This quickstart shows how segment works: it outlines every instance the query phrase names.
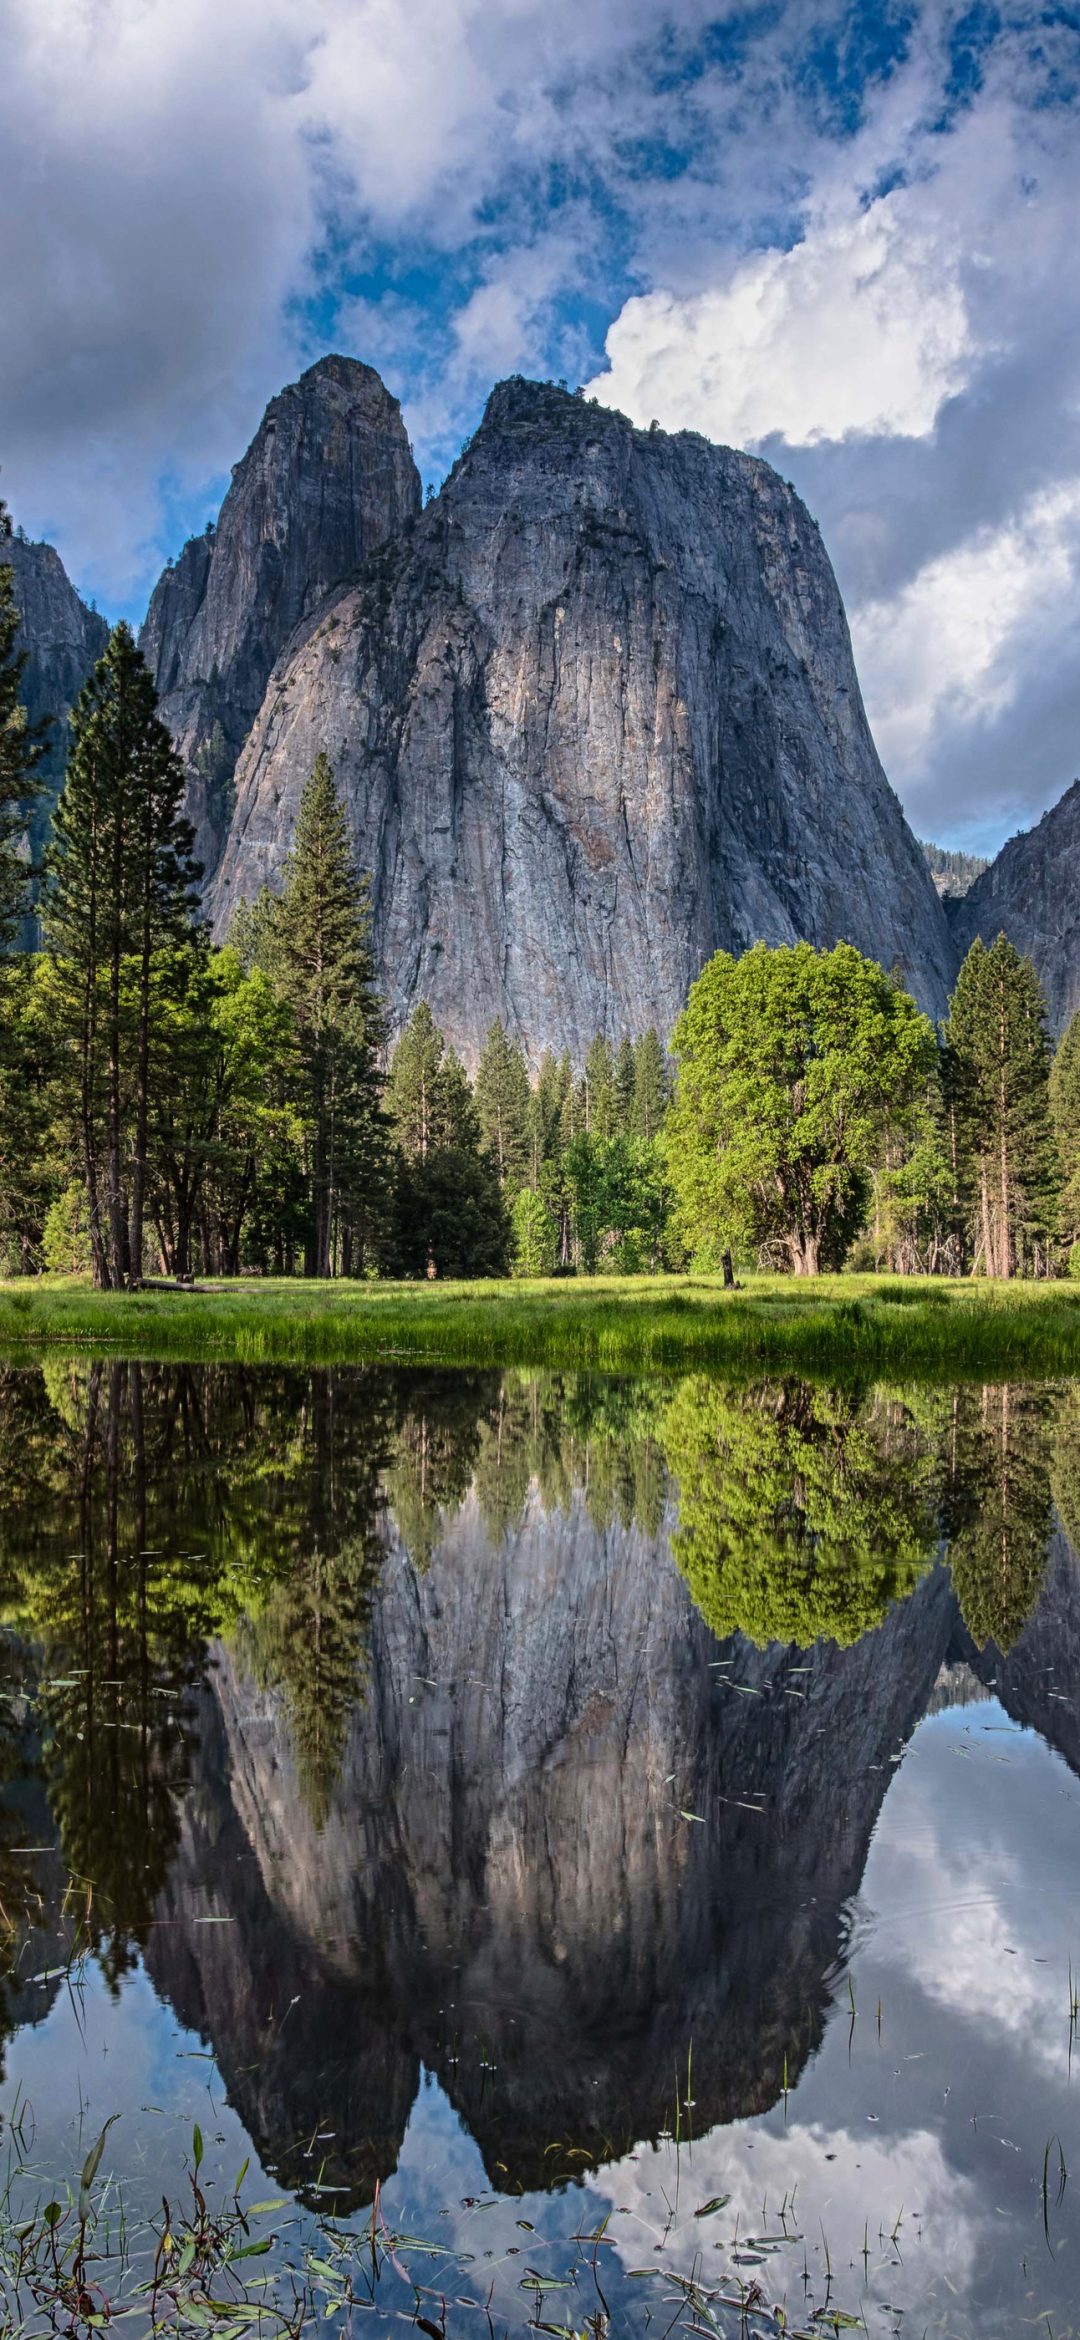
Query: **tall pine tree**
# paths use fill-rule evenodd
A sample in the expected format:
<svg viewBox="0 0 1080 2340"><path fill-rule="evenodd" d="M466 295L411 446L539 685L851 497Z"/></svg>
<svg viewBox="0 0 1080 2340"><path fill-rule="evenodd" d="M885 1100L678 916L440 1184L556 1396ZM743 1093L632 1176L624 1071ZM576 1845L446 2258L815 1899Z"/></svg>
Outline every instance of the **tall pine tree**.
<svg viewBox="0 0 1080 2340"><path fill-rule="evenodd" d="M527 1067L519 1044L511 1041L498 1020L490 1026L479 1061L475 1087L475 1099L482 1147L496 1169L504 1195L511 1200L528 1178L530 1166L530 1090Z"/></svg>
<svg viewBox="0 0 1080 2340"><path fill-rule="evenodd" d="M1079 1009L1074 1015L1059 1044L1052 1065L1049 1084L1050 1106L1064 1179L1062 1199L1063 1230L1071 1247L1080 1242L1080 1013Z"/></svg>
<svg viewBox="0 0 1080 2340"><path fill-rule="evenodd" d="M1001 934L989 950L977 937L963 963L951 1004L946 1036L948 1104L956 1134L960 1176L972 1216L976 1255L981 1251L985 1274L1005 1278L1045 1260L1056 1222L1060 1172L1049 1106L1050 1047L1043 994L1034 968Z"/></svg>
<svg viewBox="0 0 1080 2340"><path fill-rule="evenodd" d="M310 1132L311 1227L305 1255L306 1273L321 1278L350 1263L346 1238L365 1226L385 1172L377 1061L382 1025L372 953L369 880L355 868L346 814L326 755L320 752L304 790L279 898L262 898L260 953L294 1016L303 1081L303 1108Z"/></svg>
<svg viewBox="0 0 1080 2340"><path fill-rule="evenodd" d="M141 1276L149 1109L149 1073L156 953L193 936L197 869L191 859L192 830L180 813L184 770L158 717L154 684L127 625L120 624L73 710L71 751L47 861L43 916L46 944L61 972L69 1013L69 1037L77 1062L80 1128L95 1281L116 1289Z"/></svg>

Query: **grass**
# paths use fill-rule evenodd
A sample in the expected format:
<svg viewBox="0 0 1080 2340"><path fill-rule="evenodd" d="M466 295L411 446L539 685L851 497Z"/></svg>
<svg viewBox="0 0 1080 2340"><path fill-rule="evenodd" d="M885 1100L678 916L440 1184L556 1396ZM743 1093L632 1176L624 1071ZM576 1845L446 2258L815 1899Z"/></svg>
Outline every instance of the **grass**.
<svg viewBox="0 0 1080 2340"><path fill-rule="evenodd" d="M0 1344L9 1351L52 1345L153 1360L338 1363L386 1358L454 1364L623 1370L718 1368L735 1371L787 1369L834 1376L887 1375L973 1377L1080 1373L1080 1286L1072 1282L1026 1284L846 1276L804 1283L782 1278L752 1278L744 1292L724 1293L719 1278L679 1277L420 1284L244 1279L187 1292L163 1289L127 1294L98 1293L79 1277L0 1282Z"/></svg>

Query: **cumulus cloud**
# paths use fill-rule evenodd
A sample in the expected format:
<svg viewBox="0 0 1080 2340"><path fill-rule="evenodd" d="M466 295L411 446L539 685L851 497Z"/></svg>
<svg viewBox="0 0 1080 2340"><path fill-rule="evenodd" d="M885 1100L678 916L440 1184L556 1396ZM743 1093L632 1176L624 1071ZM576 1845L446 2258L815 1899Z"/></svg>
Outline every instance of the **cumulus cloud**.
<svg viewBox="0 0 1080 2340"><path fill-rule="evenodd" d="M982 90L952 121L942 123L944 68L923 45L857 135L829 154L804 198L798 241L727 259L713 284L677 296L658 287L627 301L607 336L608 367L588 387L638 420L691 428L761 450L796 482L821 520L845 592L868 710L889 772L917 825L994 843L1062 791L1080 758L1080 669L1075 658L1080 496L1080 284L1070 257L1080 179L1073 107L1060 102L1060 57L1040 75L1029 44L1015 32L990 57Z"/></svg>

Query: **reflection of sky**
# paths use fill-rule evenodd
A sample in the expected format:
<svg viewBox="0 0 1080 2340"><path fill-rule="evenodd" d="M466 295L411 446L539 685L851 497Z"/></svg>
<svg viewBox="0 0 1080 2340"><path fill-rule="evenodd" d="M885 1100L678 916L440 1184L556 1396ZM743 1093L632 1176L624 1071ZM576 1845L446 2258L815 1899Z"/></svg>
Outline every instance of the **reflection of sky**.
<svg viewBox="0 0 1080 2340"><path fill-rule="evenodd" d="M1067 2167L1080 2156L1080 2065L1069 2080L1068 1976L1080 1943L1080 1789L1062 1761L1030 1733L1016 1731L996 1703L942 1713L921 1726L885 1801L864 1877L851 1979L855 2016L842 1978L824 2043L783 2110L712 2133L687 2155L649 2152L596 2175L592 2189L618 2209L612 2224L628 2262L639 2256L663 2193L679 2188L679 2215L667 2250L686 2272L698 2251L706 2264L717 2240L782 2233L781 2204L801 2242L741 2268L794 2311L801 2303L804 2247L819 2290L826 2245L840 2305L873 2301L945 2318L944 2331L1003 2337L1045 2307L1057 2336L1070 2327L1077 2288L1069 2262L1080 2241L1073 2188L1056 2209L1057 2151L1051 2157L1050 2224L1057 2259L1051 2260L1042 2232L1042 2162L1048 2135L1060 2135ZM695 2207L723 2192L732 2195L726 2210L695 2221Z"/></svg>
<svg viewBox="0 0 1080 2340"><path fill-rule="evenodd" d="M869 2333L894 2329L884 2302L968 2340L1008 2340L1041 2313L1061 2340L1075 2320L1071 2257L1080 2246L1076 2179L1056 2206L1057 2148L1051 2154L1051 2259L1042 2232L1042 2163L1048 2136L1059 2136L1068 2168L1080 2162L1080 2064L1069 2074L1069 1957L1080 1968L1080 1787L1059 1757L992 1703L941 1713L920 1726L885 1798L857 1907L850 1989L841 1975L825 2037L783 2109L718 2130L684 2150L646 2148L556 2196L492 2197L477 2148L436 2081L424 2077L384 2205L389 2225L445 2246L454 2258L409 2260L421 2285L486 2295L512 2330L535 2308L532 2274L563 2280L576 2256L572 2236L611 2218L597 2267L613 2306L643 2323L646 2289L628 2271L645 2266L720 2280L740 2250L739 2275L799 2310L823 2297L827 2258L839 2306L866 2306ZM113 1999L91 1969L82 1993L60 1993L47 2019L9 2042L2 2104L9 2109L18 2088L32 2105L31 2187L70 2178L109 2113L124 2116L110 2135L109 2163L146 2207L180 2194L193 2122L199 2121L214 2181L230 2186L250 2146L198 2037L181 2029L140 1972ZM546 2320L593 2312L579 2286L542 2295ZM278 2194L253 2159L248 2200ZM702 2219L693 2214L713 2195L731 2200Z"/></svg>

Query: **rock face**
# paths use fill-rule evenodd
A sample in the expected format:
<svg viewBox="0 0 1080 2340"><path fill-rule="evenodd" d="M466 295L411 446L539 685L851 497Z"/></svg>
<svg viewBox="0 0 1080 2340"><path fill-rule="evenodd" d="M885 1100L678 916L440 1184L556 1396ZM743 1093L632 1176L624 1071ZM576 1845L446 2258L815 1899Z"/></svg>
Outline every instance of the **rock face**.
<svg viewBox="0 0 1080 2340"><path fill-rule="evenodd" d="M496 387L475 438L411 533L384 544L359 577L311 612L279 662L238 767L229 837L208 897L219 937L237 904L279 873L303 786L319 749L328 751L347 801L359 861L372 872L376 943L393 1028L422 996L470 1064L490 1020L499 1015L536 1061L545 1046L581 1054L595 1032L669 1031L690 984L716 947L846 938L901 974L928 1010L943 1009L953 962L944 910L879 763L863 710L842 603L819 533L793 490L765 463L689 435L647 431L550 387L516 379ZM205 681L197 702L161 658L167 714L186 742L205 735L212 704ZM221 559L195 546L156 598L147 639L156 644L169 597L209 605L197 564ZM185 673L209 673L210 648L192 649ZM246 464L232 493L238 507L248 494ZM184 639L202 642L196 614Z"/></svg>
<svg viewBox="0 0 1080 2340"><path fill-rule="evenodd" d="M1031 957L1044 985L1052 1030L1060 1034L1080 1004L1080 781L1076 781L1032 831L1011 839L964 897L950 906L950 921L960 959L978 934L988 946L1003 930L1018 951Z"/></svg>
<svg viewBox="0 0 1080 2340"><path fill-rule="evenodd" d="M20 624L17 646L28 654L22 693L32 723L44 716L54 717L47 755L37 774L44 783L44 793L34 807L30 825L31 844L36 855L44 841L51 812L62 787L67 758L68 716L94 663L104 651L110 633L106 619L86 606L69 580L58 552L50 544L14 538L0 545L0 562L12 565Z"/></svg>
<svg viewBox="0 0 1080 2340"><path fill-rule="evenodd" d="M188 812L196 827L196 852L210 873L218 861L231 807L231 782L236 759L258 711L274 661L297 625L387 537L402 530L420 509L421 487L397 403L371 367L345 357L327 356L270 403L252 445L235 471L215 530L192 540L158 582L140 639L161 699L161 711L189 768Z"/></svg>

